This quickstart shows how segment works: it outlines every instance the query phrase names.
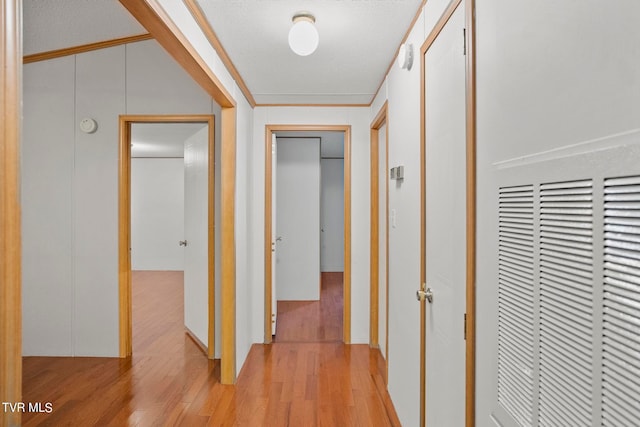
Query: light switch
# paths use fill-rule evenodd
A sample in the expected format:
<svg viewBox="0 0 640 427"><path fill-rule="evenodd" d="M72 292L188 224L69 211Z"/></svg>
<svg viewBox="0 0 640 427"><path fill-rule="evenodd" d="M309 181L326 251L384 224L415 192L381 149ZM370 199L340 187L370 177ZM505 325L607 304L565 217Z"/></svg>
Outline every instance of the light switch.
<svg viewBox="0 0 640 427"><path fill-rule="evenodd" d="M397 218L396 211L397 210L393 209L391 211L391 220L392 228L396 228L397 222Z"/></svg>

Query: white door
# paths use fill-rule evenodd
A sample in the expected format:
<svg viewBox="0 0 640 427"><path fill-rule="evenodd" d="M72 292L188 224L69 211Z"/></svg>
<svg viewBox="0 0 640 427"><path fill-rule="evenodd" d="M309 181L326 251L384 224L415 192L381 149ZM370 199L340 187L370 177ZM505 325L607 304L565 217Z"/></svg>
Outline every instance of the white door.
<svg viewBox="0 0 640 427"><path fill-rule="evenodd" d="M276 227L278 239L276 257L276 280L277 300L319 300L320 271L320 138L277 138L277 164Z"/></svg>
<svg viewBox="0 0 640 427"><path fill-rule="evenodd" d="M207 126L185 141L184 152L185 218L184 279L184 319L185 325L204 345L208 344L208 248L208 128Z"/></svg>
<svg viewBox="0 0 640 427"><path fill-rule="evenodd" d="M271 212L272 210L272 228L271 245L272 249L271 264L271 282L272 286L271 299L272 315L271 313L272 323L272 335L276 335L277 309L277 282L276 284L277 250L278 243L277 234L277 211L276 207L277 203L272 202ZM277 201L277 142L276 135L272 133L272 201Z"/></svg>
<svg viewBox="0 0 640 427"><path fill-rule="evenodd" d="M426 145L425 157L426 173L426 286L433 291L433 301L426 306L426 425L431 426L463 426L465 419L465 352L464 329L466 262L466 202L465 85L465 62L463 42L464 8L460 5L425 55Z"/></svg>
<svg viewBox="0 0 640 427"><path fill-rule="evenodd" d="M321 163L321 252L320 260L322 272L344 272L344 159L338 158L322 158Z"/></svg>

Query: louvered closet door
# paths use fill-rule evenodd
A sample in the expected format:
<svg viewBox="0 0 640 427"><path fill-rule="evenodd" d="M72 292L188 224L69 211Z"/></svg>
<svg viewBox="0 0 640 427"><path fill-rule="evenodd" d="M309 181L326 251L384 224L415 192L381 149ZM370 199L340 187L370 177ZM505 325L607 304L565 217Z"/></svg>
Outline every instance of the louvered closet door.
<svg viewBox="0 0 640 427"><path fill-rule="evenodd" d="M599 151L517 167L506 171L497 192L498 240L497 251L497 338L495 344L495 401L492 415L499 426L590 426L640 426L640 175L631 175L639 170L640 144L636 147L615 147L606 152Z"/></svg>
<svg viewBox="0 0 640 427"><path fill-rule="evenodd" d="M533 260L534 250L534 189L532 185L501 188L499 194L498 317L498 401L521 426L532 426L533 366L533 306L534 284Z"/></svg>
<svg viewBox="0 0 640 427"><path fill-rule="evenodd" d="M592 181L586 180L545 184L540 185L540 283L539 406L539 426L590 426L592 421L593 307L593 207Z"/></svg>
<svg viewBox="0 0 640 427"><path fill-rule="evenodd" d="M602 426L636 426L640 424L640 223L640 176L605 180L604 256L605 267L604 274L603 350L602 365Z"/></svg>

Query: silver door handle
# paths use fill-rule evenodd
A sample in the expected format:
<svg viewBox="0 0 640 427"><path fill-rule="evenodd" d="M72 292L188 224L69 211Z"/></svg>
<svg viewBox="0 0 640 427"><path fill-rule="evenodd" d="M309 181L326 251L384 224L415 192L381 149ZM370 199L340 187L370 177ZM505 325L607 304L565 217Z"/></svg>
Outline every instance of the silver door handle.
<svg viewBox="0 0 640 427"><path fill-rule="evenodd" d="M187 244L187 240L181 240L183 241L179 241L179 246L182 246L186 247L188 243Z"/></svg>
<svg viewBox="0 0 640 427"><path fill-rule="evenodd" d="M431 288L427 288L426 290L420 290L416 291L416 296L417 300L421 302L425 300L425 299L430 303L434 302L433 301L433 292Z"/></svg>
<svg viewBox="0 0 640 427"><path fill-rule="evenodd" d="M282 236L278 236L276 239L276 241L282 241L283 240Z"/></svg>

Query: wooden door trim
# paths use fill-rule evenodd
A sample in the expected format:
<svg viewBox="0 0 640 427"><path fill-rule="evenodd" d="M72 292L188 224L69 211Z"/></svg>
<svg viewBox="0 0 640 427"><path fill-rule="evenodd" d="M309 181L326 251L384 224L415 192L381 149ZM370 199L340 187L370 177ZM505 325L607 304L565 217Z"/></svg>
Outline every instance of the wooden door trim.
<svg viewBox="0 0 640 427"><path fill-rule="evenodd" d="M22 37L21 2L14 0L0 0L0 40L2 47L0 54L0 78L4 84L0 95L0 121L1 125L0 152L0 238L0 355L0 399L4 402L22 402L22 320L21 287L21 245L20 188L20 162L22 67ZM19 412L4 411L0 416L0 425L20 425L21 417Z"/></svg>
<svg viewBox="0 0 640 427"><path fill-rule="evenodd" d="M380 234L379 225L380 218L379 203L379 189L380 167L379 150L380 146L379 129L386 124L385 147L386 155L384 169L386 175L389 168L389 134L388 111L388 101L385 101L370 126L370 169L371 173L370 194L371 203L370 208L370 346L379 348L379 262L379 238ZM389 350L389 285L389 220L388 216L389 206L389 182L385 179L386 207L385 219L386 223L386 246L385 257L386 268L385 289L386 295L385 320L386 324L385 335L385 382L388 382Z"/></svg>
<svg viewBox="0 0 640 427"><path fill-rule="evenodd" d="M267 124L265 128L265 209L264 213L265 223L264 246L265 297L264 312L264 343L269 345L272 341L271 317L273 308L271 302L272 294L271 265L272 259L271 244L272 222L272 155L271 146L273 133L280 131L337 131L344 132L344 263L343 286L343 340L345 344L350 344L351 340L351 125L289 125Z"/></svg>
<svg viewBox="0 0 640 427"><path fill-rule="evenodd" d="M120 0L121 4L138 20L156 40L213 99L222 108L221 119L222 124L221 133L221 191L222 195L221 200L221 311L222 330L221 351L221 384L234 384L236 379L236 332L235 328L236 312L236 272L235 217L236 129L237 112L236 101L195 48L168 15L157 0Z"/></svg>
<svg viewBox="0 0 640 427"><path fill-rule="evenodd" d="M475 258L476 236L476 61L475 38L475 0L464 0L465 12L465 31L466 55L465 61L466 77L465 83L466 157L466 316L465 367L465 426L471 427L475 425L475 287L476 262ZM426 199L425 192L426 166L425 162L426 148L425 122L426 118L425 93L425 55L463 0L452 0L421 47L420 63L421 67L420 86L420 126L421 188L420 196L421 216L421 261L420 272L421 284L426 282ZM425 301L420 303L420 426L426 426L426 365L425 342L426 316Z"/></svg>
<svg viewBox="0 0 640 427"><path fill-rule="evenodd" d="M121 115L119 119L119 202L118 206L119 236L118 250L119 268L119 329L120 357L130 357L132 353L132 334L131 261L130 257L131 235L131 125L137 123L206 123L208 127L208 198L207 202L208 212L208 330L207 358L213 359L215 352L215 235L214 227L215 207L214 193L215 189L215 120L213 115Z"/></svg>

